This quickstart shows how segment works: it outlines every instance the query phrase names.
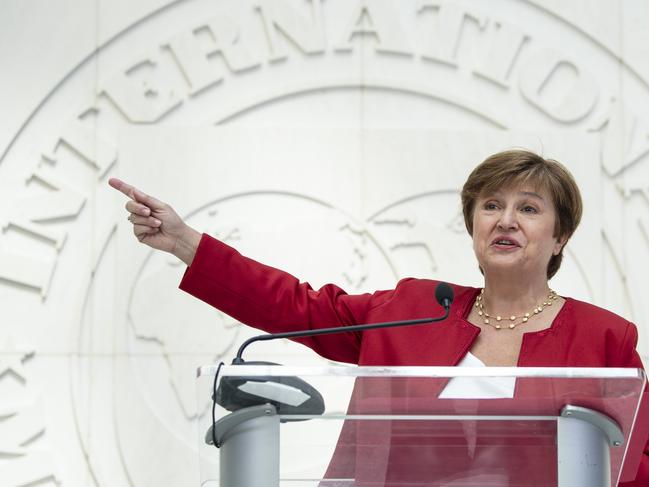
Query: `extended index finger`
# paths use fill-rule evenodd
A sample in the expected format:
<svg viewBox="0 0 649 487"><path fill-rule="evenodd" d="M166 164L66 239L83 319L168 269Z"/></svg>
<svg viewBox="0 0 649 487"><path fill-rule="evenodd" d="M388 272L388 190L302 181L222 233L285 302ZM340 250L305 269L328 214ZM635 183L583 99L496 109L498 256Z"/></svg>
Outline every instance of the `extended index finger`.
<svg viewBox="0 0 649 487"><path fill-rule="evenodd" d="M108 182L110 186L116 189L124 194L130 198L134 200L136 199L135 192L136 192L136 188L117 178L110 178Z"/></svg>
<svg viewBox="0 0 649 487"><path fill-rule="evenodd" d="M154 197L144 193L137 189L132 187L134 198L137 202L144 204L152 210L163 210L166 204L159 200Z"/></svg>
<svg viewBox="0 0 649 487"><path fill-rule="evenodd" d="M146 206L152 210L159 210L164 208L164 203L149 195L139 190L133 186L117 178L110 178L108 182L110 186L121 192L133 200Z"/></svg>

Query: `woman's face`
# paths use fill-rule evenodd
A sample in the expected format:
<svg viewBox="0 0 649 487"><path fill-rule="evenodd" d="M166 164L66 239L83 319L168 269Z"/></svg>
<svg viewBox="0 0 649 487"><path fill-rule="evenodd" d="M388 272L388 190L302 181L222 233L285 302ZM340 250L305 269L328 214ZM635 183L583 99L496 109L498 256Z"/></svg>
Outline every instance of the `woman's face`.
<svg viewBox="0 0 649 487"><path fill-rule="evenodd" d="M473 248L479 263L485 273L506 271L526 274L530 276L547 275L547 268L550 258L560 252L564 241L554 237L556 213L552 199L547 191L526 186L508 186L499 190L492 194L484 195L477 200L473 216Z"/></svg>

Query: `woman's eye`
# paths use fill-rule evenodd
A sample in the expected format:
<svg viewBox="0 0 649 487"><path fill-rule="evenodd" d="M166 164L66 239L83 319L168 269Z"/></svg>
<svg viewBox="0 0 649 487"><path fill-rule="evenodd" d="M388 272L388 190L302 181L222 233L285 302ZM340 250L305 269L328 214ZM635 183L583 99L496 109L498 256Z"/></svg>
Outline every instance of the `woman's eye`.
<svg viewBox="0 0 649 487"><path fill-rule="evenodd" d="M536 213L537 211L537 209L535 207L531 206L524 206L522 209L523 212L532 213Z"/></svg>
<svg viewBox="0 0 649 487"><path fill-rule="evenodd" d="M486 203L484 206L485 209L488 210L493 210L497 209L497 205L494 203Z"/></svg>

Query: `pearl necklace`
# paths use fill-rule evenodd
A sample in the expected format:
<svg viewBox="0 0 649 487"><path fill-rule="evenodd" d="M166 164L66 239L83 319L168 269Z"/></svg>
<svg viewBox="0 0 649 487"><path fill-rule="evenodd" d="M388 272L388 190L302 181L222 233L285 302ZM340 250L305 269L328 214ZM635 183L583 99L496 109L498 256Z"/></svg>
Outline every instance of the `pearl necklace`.
<svg viewBox="0 0 649 487"><path fill-rule="evenodd" d="M519 316L513 315L509 316L509 325L501 315L492 316L485 310L483 305L484 287L477 297L475 302L475 306L478 310L478 315L483 317L484 323L491 326L497 330L501 329L504 327L512 329L519 325L527 322L532 315L541 313L545 307L550 306L557 299L557 295L555 291L551 290L546 300L537 306L534 307L531 311ZM496 323L492 323L493 319L495 319ZM518 323L515 322L520 319Z"/></svg>

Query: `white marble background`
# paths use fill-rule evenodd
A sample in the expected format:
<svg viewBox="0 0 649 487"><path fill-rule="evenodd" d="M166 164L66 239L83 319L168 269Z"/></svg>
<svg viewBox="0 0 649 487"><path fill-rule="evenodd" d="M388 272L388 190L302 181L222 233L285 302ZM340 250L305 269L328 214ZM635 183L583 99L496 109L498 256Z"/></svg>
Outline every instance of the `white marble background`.
<svg viewBox="0 0 649 487"><path fill-rule="evenodd" d="M168 256L150 253L132 240L123 210L124 200L106 188L107 177L120 176L170 202L197 227L223 239L257 259L286 269L317 286L330 280L354 292L390 287L402 276L426 276L479 285L480 279L459 212L458 190L471 167L494 151L522 145L564 162L577 176L586 204L583 224L569 245L563 268L551 284L558 292L602 305L637 323L640 333L639 349L646 362L649 351L649 304L644 293L649 261L649 6L644 0L350 1L346 0L170 1L3 0L0 4L0 392L0 486L33 485L98 486L199 485L195 426L206 405L195 400L195 366L230 357L252 331L176 290L183 267ZM249 357L292 363L317 364L321 359L295 344L282 343L251 348Z"/></svg>

